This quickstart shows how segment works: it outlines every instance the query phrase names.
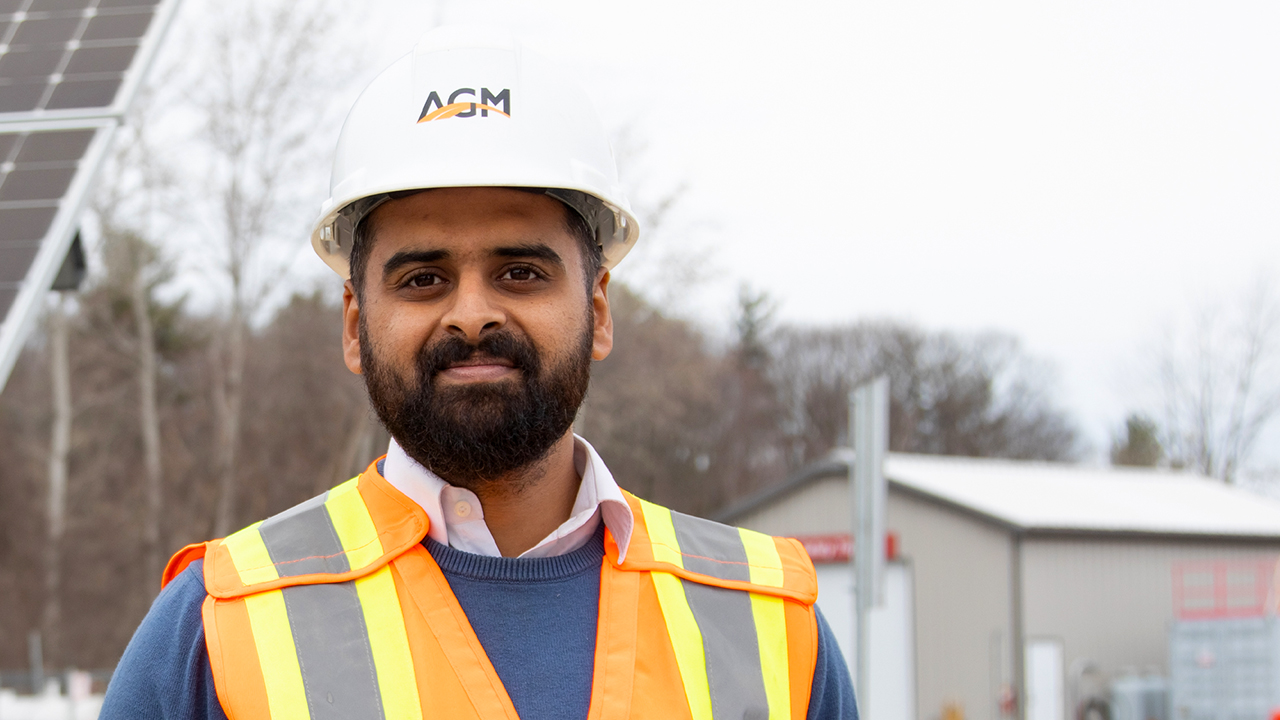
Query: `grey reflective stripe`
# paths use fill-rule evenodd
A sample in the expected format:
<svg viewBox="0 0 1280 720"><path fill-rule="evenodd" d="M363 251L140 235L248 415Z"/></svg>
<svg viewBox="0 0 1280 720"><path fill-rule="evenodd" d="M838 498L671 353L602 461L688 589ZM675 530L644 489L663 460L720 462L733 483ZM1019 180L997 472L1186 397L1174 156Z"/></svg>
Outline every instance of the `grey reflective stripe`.
<svg viewBox="0 0 1280 720"><path fill-rule="evenodd" d="M375 666L363 613L354 583L349 581L342 583L285 587L282 591L288 615L308 704L311 720L384 719Z"/></svg>
<svg viewBox="0 0 1280 720"><path fill-rule="evenodd" d="M349 562L324 504L327 498L326 493L263 522L259 531L271 559L281 578L315 573L341 573L350 570Z"/></svg>
<svg viewBox="0 0 1280 720"><path fill-rule="evenodd" d="M686 600L702 635L707 677L713 716L716 720L768 720L769 708L762 670L755 621L749 593L682 580ZM738 529L671 510L671 517L684 569L721 580L750 582L751 576L747 553Z"/></svg>
<svg viewBox="0 0 1280 720"><path fill-rule="evenodd" d="M746 592L721 588L684 580L683 584L687 601L702 634L707 676L713 716L716 720L768 720L769 708L761 667L760 655L750 597Z"/></svg>
<svg viewBox="0 0 1280 720"><path fill-rule="evenodd" d="M737 529L671 510L671 516L684 567L688 570L723 580L740 581L750 581L750 570L746 552Z"/></svg>

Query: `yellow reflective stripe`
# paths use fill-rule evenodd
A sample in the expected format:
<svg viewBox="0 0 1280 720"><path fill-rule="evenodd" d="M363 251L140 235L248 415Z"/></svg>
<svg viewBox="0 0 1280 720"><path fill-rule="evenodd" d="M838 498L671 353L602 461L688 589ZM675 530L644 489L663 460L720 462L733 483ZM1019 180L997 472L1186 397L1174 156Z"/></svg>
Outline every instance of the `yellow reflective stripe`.
<svg viewBox="0 0 1280 720"><path fill-rule="evenodd" d="M640 503L655 561L666 562L681 568L684 566L670 510L641 499Z"/></svg>
<svg viewBox="0 0 1280 720"><path fill-rule="evenodd" d="M782 720L790 716L789 675L789 661L784 600L779 597L750 593L751 604L760 656L761 671L769 709L769 720Z"/></svg>
<svg viewBox="0 0 1280 720"><path fill-rule="evenodd" d="M750 570L750 581L755 584L770 587L783 587L783 574L782 563L773 537L739 527L738 531L745 550Z"/></svg>
<svg viewBox="0 0 1280 720"><path fill-rule="evenodd" d="M277 579L279 575L272 561L259 531L262 522L258 522L227 537L221 542L227 549L243 584L250 585Z"/></svg>
<svg viewBox="0 0 1280 720"><path fill-rule="evenodd" d="M390 568L385 566L370 575L356 580L355 585L364 617L375 666L384 717L396 720L423 720L413 662L402 612Z"/></svg>
<svg viewBox="0 0 1280 720"><path fill-rule="evenodd" d="M271 720L309 720L310 716L299 662L283 596L281 589L247 596L244 600L249 617L265 686Z"/></svg>
<svg viewBox="0 0 1280 720"><path fill-rule="evenodd" d="M653 581L675 655L693 720L712 720L712 708L702 635L688 603L681 580L675 576L665 572L654 572L650 574ZM646 524L650 521L646 512ZM651 537L653 531L650 525Z"/></svg>
<svg viewBox="0 0 1280 720"><path fill-rule="evenodd" d="M382 556L384 550L371 517L361 495L357 489L357 477L329 490L325 503L325 507L347 557L349 567L353 570L365 567Z"/></svg>
<svg viewBox="0 0 1280 720"><path fill-rule="evenodd" d="M789 660L786 631L785 605L783 598L750 593L751 605L760 657L760 667L771 720L781 720L790 716L790 703ZM782 587L784 577L780 555L774 537L744 529L738 529L748 559L751 581L757 584L772 587Z"/></svg>

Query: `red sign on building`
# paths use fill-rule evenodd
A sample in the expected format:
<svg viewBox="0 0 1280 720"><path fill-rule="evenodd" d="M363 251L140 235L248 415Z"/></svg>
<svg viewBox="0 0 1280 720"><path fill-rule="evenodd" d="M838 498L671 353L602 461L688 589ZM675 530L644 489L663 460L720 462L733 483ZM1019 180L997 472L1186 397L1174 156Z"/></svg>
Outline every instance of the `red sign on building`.
<svg viewBox="0 0 1280 720"><path fill-rule="evenodd" d="M853 555L853 540L851 534L822 534L820 535L804 535L795 537L804 547L815 564L849 562ZM885 541L885 554L887 560L895 560L897 556L897 537L895 533L887 533Z"/></svg>

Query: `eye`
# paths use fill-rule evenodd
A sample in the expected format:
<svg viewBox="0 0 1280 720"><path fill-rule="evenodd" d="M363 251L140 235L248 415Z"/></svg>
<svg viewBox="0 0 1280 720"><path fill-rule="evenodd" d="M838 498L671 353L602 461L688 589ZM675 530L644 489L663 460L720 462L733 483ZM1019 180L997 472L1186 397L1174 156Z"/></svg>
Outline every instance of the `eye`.
<svg viewBox="0 0 1280 720"><path fill-rule="evenodd" d="M423 272L412 276L406 281L405 285L413 288L423 288L435 286L443 282L443 279L438 274L429 272Z"/></svg>
<svg viewBox="0 0 1280 720"><path fill-rule="evenodd" d="M542 276L535 269L525 266L516 266L506 270L501 277L501 279L522 282L538 279Z"/></svg>

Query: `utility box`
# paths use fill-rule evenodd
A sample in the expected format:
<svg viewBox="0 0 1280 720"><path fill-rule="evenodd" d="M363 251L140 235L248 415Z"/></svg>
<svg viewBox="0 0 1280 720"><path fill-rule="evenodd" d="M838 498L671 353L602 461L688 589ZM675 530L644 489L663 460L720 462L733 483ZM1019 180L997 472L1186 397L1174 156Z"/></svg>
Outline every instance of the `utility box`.
<svg viewBox="0 0 1280 720"><path fill-rule="evenodd" d="M1170 630L1170 680L1172 720L1270 720L1280 707L1280 623L1275 612L1276 599L1272 591L1276 565L1274 559L1255 563L1239 562L1196 563L1175 567L1174 580L1176 619Z"/></svg>
<svg viewBox="0 0 1280 720"><path fill-rule="evenodd" d="M1155 675L1139 676L1118 677L1111 684L1110 720L1171 720L1169 713L1170 692L1168 679Z"/></svg>

